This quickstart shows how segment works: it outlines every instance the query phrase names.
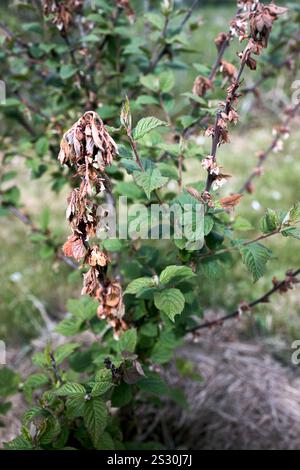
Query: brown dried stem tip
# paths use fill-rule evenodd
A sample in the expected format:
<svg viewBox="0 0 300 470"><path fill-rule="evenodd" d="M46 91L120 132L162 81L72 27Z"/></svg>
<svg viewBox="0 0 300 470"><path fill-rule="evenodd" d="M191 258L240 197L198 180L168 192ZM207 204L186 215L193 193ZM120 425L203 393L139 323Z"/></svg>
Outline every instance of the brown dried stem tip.
<svg viewBox="0 0 300 470"><path fill-rule="evenodd" d="M119 151L116 144L107 131L99 115L92 111L88 111L65 133L62 139L58 158L61 163L70 166L74 166L76 170L76 175L80 176L82 181L79 187L72 190L68 198L68 205L66 213L66 217L72 230L71 234L63 247L64 254L69 257L73 257L78 260L83 259L83 263L90 268L84 275L82 294L88 294L99 302L97 313L100 319L105 318L115 331L117 337L120 330L127 328L123 318L125 312L121 285L107 277L107 271L110 259L107 253L96 244L90 247L88 239L95 237L97 226L101 220L107 217L108 212L99 205L93 201L93 196L107 190L107 184L109 180L105 172L105 168L112 163L113 159Z"/></svg>
<svg viewBox="0 0 300 470"><path fill-rule="evenodd" d="M273 3L266 6L258 1L250 5L250 10L243 14L243 31L246 31L245 21L248 20L250 25L250 37L244 51L238 55L241 61L239 70L236 74L230 64L224 63L227 67L227 76L231 75L232 82L228 88L226 99L221 108L217 112L214 125L209 127L204 134L207 136L212 136L212 145L211 154L203 160L202 165L206 168L208 173L205 190L209 192L211 188L217 189L225 182L229 175L221 173L216 156L218 147L222 144L230 142L229 135L228 124L233 122L235 125L239 118L236 108L240 95L239 90L244 69L246 65L252 70L256 69L256 61L251 55L260 55L263 48L267 47L269 37L274 21L278 19L278 15L285 13L287 8L278 7ZM247 36L243 33L240 40L245 40ZM244 2L246 8L250 2Z"/></svg>
<svg viewBox="0 0 300 470"><path fill-rule="evenodd" d="M73 17L74 13L80 12L84 4L84 0L63 0L65 1L57 0L43 0L44 15L53 15L53 22L61 32L62 35L65 35L70 25L73 21Z"/></svg>

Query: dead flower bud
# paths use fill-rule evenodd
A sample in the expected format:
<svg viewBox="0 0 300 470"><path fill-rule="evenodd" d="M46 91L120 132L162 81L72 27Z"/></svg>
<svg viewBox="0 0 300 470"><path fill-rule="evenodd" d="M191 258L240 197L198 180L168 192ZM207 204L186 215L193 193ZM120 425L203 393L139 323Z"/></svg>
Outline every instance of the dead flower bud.
<svg viewBox="0 0 300 470"><path fill-rule="evenodd" d="M251 308L248 303L247 303L244 301L240 303L237 310L238 310L238 314L240 318L243 314L248 312L249 313L251 312Z"/></svg>
<svg viewBox="0 0 300 470"><path fill-rule="evenodd" d="M214 126L212 125L210 126L206 129L204 134L206 137L213 136L214 134Z"/></svg>
<svg viewBox="0 0 300 470"><path fill-rule="evenodd" d="M234 194L232 195L227 197L221 198L219 202L224 209L233 210L235 207L241 200L243 196L242 194Z"/></svg>
<svg viewBox="0 0 300 470"><path fill-rule="evenodd" d="M134 11L131 5L129 0L116 0L117 7L124 9L127 16L130 22L130 23L134 23L136 16Z"/></svg>
<svg viewBox="0 0 300 470"><path fill-rule="evenodd" d="M203 198L201 193L199 193L199 191L192 187L187 187L185 188L186 190L192 197L201 202L203 202Z"/></svg>
<svg viewBox="0 0 300 470"><path fill-rule="evenodd" d="M63 247L63 251L66 256L76 258L74 259L79 260L84 257L86 253L86 249L82 239L79 235L75 234L71 234L68 238Z"/></svg>
<svg viewBox="0 0 300 470"><path fill-rule="evenodd" d="M201 163L202 167L208 171L211 167L214 161L214 159L212 155L209 155L203 159Z"/></svg>
<svg viewBox="0 0 300 470"><path fill-rule="evenodd" d="M247 19L240 15L240 16L232 20L230 24L230 33L231 37L238 37L240 42L247 38L247 28L248 26Z"/></svg>
<svg viewBox="0 0 300 470"><path fill-rule="evenodd" d="M278 153L282 151L284 147L283 142L281 139L277 139L277 140L275 144L272 149L274 153Z"/></svg>
<svg viewBox="0 0 300 470"><path fill-rule="evenodd" d="M225 42L228 42L228 34L227 34L224 32L220 32L216 37L214 41L217 49L219 52Z"/></svg>
<svg viewBox="0 0 300 470"><path fill-rule="evenodd" d="M261 165L260 167L255 167L253 171L254 174L258 177L263 175L264 173L264 169Z"/></svg>
<svg viewBox="0 0 300 470"><path fill-rule="evenodd" d="M222 187L227 181L227 179L231 177L231 175L222 174L220 173L219 175L215 176L214 180L212 184L212 189L215 190L216 190Z"/></svg>
<svg viewBox="0 0 300 470"><path fill-rule="evenodd" d="M212 82L208 78L198 75L195 80L192 91L195 96L201 97L205 96L206 92L210 89L212 88Z"/></svg>
<svg viewBox="0 0 300 470"><path fill-rule="evenodd" d="M275 288L277 288L280 294L283 294L293 289L295 285L300 283L299 279L298 278L294 276L292 271L287 271L285 280L284 281L280 281L275 277L273 277L272 282Z"/></svg>
<svg viewBox="0 0 300 470"><path fill-rule="evenodd" d="M102 287L99 282L98 277L99 273L95 267L91 267L84 275L83 273L83 287L81 293L81 295L88 295L97 299L101 298L101 295Z"/></svg>
<svg viewBox="0 0 300 470"><path fill-rule="evenodd" d="M67 163L72 164L76 164L76 166L91 164L103 171L107 165L110 165L118 152L118 147L107 131L99 115L93 111L88 111L65 133L61 142L60 151L58 158L61 164Z"/></svg>
<svg viewBox="0 0 300 470"><path fill-rule="evenodd" d="M104 267L110 262L110 260L106 253L100 250L100 248L96 245L94 245L90 250L88 255L86 261L89 265L93 267L97 266Z"/></svg>
<svg viewBox="0 0 300 470"><path fill-rule="evenodd" d="M265 48L267 47L269 38L272 28L273 24L278 18L278 16L286 12L288 8L280 7L276 6L273 2L268 5L265 5L261 3L258 3L256 10L250 14L250 25L251 35L253 40L261 44Z"/></svg>
<svg viewBox="0 0 300 470"><path fill-rule="evenodd" d="M220 70L225 78L233 79L235 80L237 76L237 70L235 66L229 62L226 61L222 59L221 62L220 66Z"/></svg>
<svg viewBox="0 0 300 470"><path fill-rule="evenodd" d="M53 22L61 32L64 35L67 31L70 25L73 21L73 17L74 13L80 12L83 6L84 0L67 0L63 1L51 0L43 0L44 15L53 15Z"/></svg>
<svg viewBox="0 0 300 470"><path fill-rule="evenodd" d="M252 194L253 194L254 190L255 192L255 188L254 184L250 181L249 183L248 181L245 187L247 193Z"/></svg>

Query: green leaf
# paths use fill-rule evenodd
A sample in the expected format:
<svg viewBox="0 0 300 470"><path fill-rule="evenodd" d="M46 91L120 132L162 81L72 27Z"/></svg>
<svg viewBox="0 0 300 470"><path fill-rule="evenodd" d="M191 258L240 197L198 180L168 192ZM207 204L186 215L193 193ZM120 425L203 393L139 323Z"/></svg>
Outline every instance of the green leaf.
<svg viewBox="0 0 300 470"><path fill-rule="evenodd" d="M279 218L277 214L274 210L270 209L267 209L266 213L260 222L260 228L263 233L270 233L276 230L280 224L280 222Z"/></svg>
<svg viewBox="0 0 300 470"><path fill-rule="evenodd" d="M120 337L120 338L117 344L117 348L119 352L127 351L128 352L134 352L136 347L137 339L137 333L136 329L132 328L123 333Z"/></svg>
<svg viewBox="0 0 300 470"><path fill-rule="evenodd" d="M151 359L154 363L160 364L164 364L169 362L172 358L175 350L177 348L181 345L182 341L176 337L173 331L163 331L160 335L159 339L152 350Z"/></svg>
<svg viewBox="0 0 300 470"><path fill-rule="evenodd" d="M62 65L62 66L60 70L60 75L61 79L65 80L66 79L70 78L77 73L77 68L72 65L68 64L65 65Z"/></svg>
<svg viewBox="0 0 300 470"><path fill-rule="evenodd" d="M95 397L87 401L86 401L84 409L84 423L93 441L94 445L96 445L100 438L106 426L107 422L107 415L108 415L106 406L100 397Z"/></svg>
<svg viewBox="0 0 300 470"><path fill-rule="evenodd" d="M41 157L43 157L48 152L49 148L49 142L47 137L40 137L37 141L35 145L35 147L37 154Z"/></svg>
<svg viewBox="0 0 300 470"><path fill-rule="evenodd" d="M40 373L42 374L33 374L29 376L26 380L24 384L24 386L27 386L33 389L35 389L40 387L48 383L49 381L48 375Z"/></svg>
<svg viewBox="0 0 300 470"><path fill-rule="evenodd" d="M85 402L84 396L82 395L72 395L67 398L66 402L67 412L67 416L70 418L74 419L74 418L83 416L84 412Z"/></svg>
<svg viewBox="0 0 300 470"><path fill-rule="evenodd" d="M135 185L132 184L132 182L118 182L115 186L114 188L116 192L120 195L125 196L134 200L144 197L142 190Z"/></svg>
<svg viewBox="0 0 300 470"><path fill-rule="evenodd" d="M159 101L155 98L153 96L145 95L140 95L135 102L136 106L145 105L159 105Z"/></svg>
<svg viewBox="0 0 300 470"><path fill-rule="evenodd" d="M161 292L154 293L154 302L156 307L163 312L169 317L171 321L174 321L175 316L183 311L185 302L184 296L179 289L171 288L173 289L167 289Z"/></svg>
<svg viewBox="0 0 300 470"><path fill-rule="evenodd" d="M233 225L233 229L237 231L247 231L253 229L253 227L250 222L246 219L240 216L238 216L235 221Z"/></svg>
<svg viewBox="0 0 300 470"><path fill-rule="evenodd" d="M57 390L55 392L56 395L60 396L64 396L68 397L75 396L81 397L85 395L86 391L83 385L77 383L71 382L65 384Z"/></svg>
<svg viewBox="0 0 300 470"><path fill-rule="evenodd" d="M33 449L33 446L31 442L23 436L17 436L16 438L9 442L4 443L3 445L5 450L28 450Z"/></svg>
<svg viewBox="0 0 300 470"><path fill-rule="evenodd" d="M133 131L133 136L134 140L138 140L140 139L154 129L161 126L167 126L167 123L158 119L154 117L149 117L145 118L142 118L137 124Z"/></svg>
<svg viewBox="0 0 300 470"><path fill-rule="evenodd" d="M136 294L140 293L143 289L148 288L154 287L155 285L153 278L147 277L142 277L134 280L128 285L124 293L125 294Z"/></svg>
<svg viewBox="0 0 300 470"><path fill-rule="evenodd" d="M112 400L112 406L116 407L120 407L124 406L130 402L132 398L132 393L131 386L123 382L121 384L114 389L111 400Z"/></svg>
<svg viewBox="0 0 300 470"><path fill-rule="evenodd" d="M152 191L161 187L168 182L168 178L162 176L160 172L157 168L148 169L148 170L144 172L134 172L133 175L137 184L144 189L147 197L149 200Z"/></svg>
<svg viewBox="0 0 300 470"><path fill-rule="evenodd" d="M65 336L72 336L78 333L80 329L82 322L80 319L76 319L72 318L66 318L64 319L56 326L55 331Z"/></svg>
<svg viewBox="0 0 300 470"><path fill-rule="evenodd" d="M107 392L112 386L112 374L110 370L104 368L99 370L96 374L95 379L95 383L91 392L92 396L99 396Z"/></svg>
<svg viewBox="0 0 300 470"><path fill-rule="evenodd" d="M195 274L190 267L184 266L170 265L163 270L160 275L160 283L165 284L177 282L195 277Z"/></svg>
<svg viewBox="0 0 300 470"><path fill-rule="evenodd" d="M164 27L164 22L165 24L164 18L163 16L156 13L148 12L150 13L148 13L144 15L145 19L149 21L155 29L160 30L162 30Z"/></svg>
<svg viewBox="0 0 300 470"><path fill-rule="evenodd" d="M167 93L171 91L175 84L175 78L173 72L170 70L164 72L159 75L159 87L161 92L163 93Z"/></svg>
<svg viewBox="0 0 300 470"><path fill-rule="evenodd" d="M300 202L298 202L293 205L293 206L288 212L283 221L283 225L287 225L292 224L300 219Z"/></svg>
<svg viewBox="0 0 300 470"><path fill-rule="evenodd" d="M145 87L155 92L156 90L156 93L159 89L159 78L156 76L152 74L148 74L150 75L142 75L140 78L140 83Z"/></svg>
<svg viewBox="0 0 300 470"><path fill-rule="evenodd" d="M50 211L48 207L45 207L40 216L40 226L42 231L46 231L48 228L50 220Z"/></svg>
<svg viewBox="0 0 300 470"><path fill-rule="evenodd" d="M18 373L17 375L13 370L8 368L9 367L1 367L0 370L0 396L3 397L7 397L17 392L18 388L18 385L20 381L20 377Z"/></svg>
<svg viewBox="0 0 300 470"><path fill-rule="evenodd" d="M300 230L295 227L289 227L281 231L281 234L285 237L292 237L297 239L300 240Z"/></svg>
<svg viewBox="0 0 300 470"><path fill-rule="evenodd" d="M214 224L214 220L212 216L208 215L207 214L204 218L204 236L206 236L210 233L213 228Z"/></svg>
<svg viewBox="0 0 300 470"><path fill-rule="evenodd" d="M147 372L146 377L143 378L138 381L137 386L142 390L151 394L154 394L159 396L162 395L168 395L169 391L169 387L167 385L156 372Z"/></svg>
<svg viewBox="0 0 300 470"><path fill-rule="evenodd" d="M241 252L243 262L246 266L252 275L255 282L264 275L266 269L266 265L267 261L271 258L271 251L263 245L259 243L252 243L248 245L240 247L240 254Z"/></svg>
<svg viewBox="0 0 300 470"><path fill-rule="evenodd" d="M60 346L59 345L54 353L54 358L57 365L61 364L64 360L70 356L79 346L80 348L80 343L71 343L67 344L64 344Z"/></svg>
<svg viewBox="0 0 300 470"><path fill-rule="evenodd" d="M177 168L169 163L161 162L160 161L157 165L157 167L160 171L163 177L164 176L173 179L177 181L178 177L178 172Z"/></svg>
<svg viewBox="0 0 300 470"><path fill-rule="evenodd" d="M211 280L216 280L221 278L224 272L222 267L218 261L219 260L206 259L204 259L199 262L199 266L201 271L205 277Z"/></svg>
<svg viewBox="0 0 300 470"><path fill-rule="evenodd" d="M96 382L92 389L91 394L93 397L100 396L106 393L112 386L111 380L110 382Z"/></svg>
<svg viewBox="0 0 300 470"><path fill-rule="evenodd" d="M18 187L14 186L6 190L2 196L3 203L4 202L17 206L20 198L20 191Z"/></svg>
<svg viewBox="0 0 300 470"><path fill-rule="evenodd" d="M96 314L98 304L95 300L90 298L86 296L87 297L83 297L80 299L72 299L68 300L67 305L68 310L76 317L82 322L86 321L87 320L91 320Z"/></svg>
<svg viewBox="0 0 300 470"><path fill-rule="evenodd" d="M115 445L113 440L111 436L108 432L104 432L97 443L95 443L95 446L97 450L115 450Z"/></svg>

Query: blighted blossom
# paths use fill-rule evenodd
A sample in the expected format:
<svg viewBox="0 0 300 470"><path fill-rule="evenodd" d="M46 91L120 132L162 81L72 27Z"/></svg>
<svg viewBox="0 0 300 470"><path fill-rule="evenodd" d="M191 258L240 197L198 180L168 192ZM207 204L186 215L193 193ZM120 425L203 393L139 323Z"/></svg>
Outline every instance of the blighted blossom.
<svg viewBox="0 0 300 470"><path fill-rule="evenodd" d="M130 22L130 23L134 23L135 19L135 13L131 5L129 0L116 0L116 3L118 7L124 9L127 16Z"/></svg>
<svg viewBox="0 0 300 470"><path fill-rule="evenodd" d="M212 88L212 85L211 80L205 77L199 75L195 79L192 91L195 96L202 97L206 94L208 90Z"/></svg>
<svg viewBox="0 0 300 470"><path fill-rule="evenodd" d="M84 0L66 0L62 1L52 0L43 0L44 15L53 15L53 22L61 32L62 34L66 33L70 25L73 21L74 14L80 12L84 4Z"/></svg>
<svg viewBox="0 0 300 470"><path fill-rule="evenodd" d="M67 163L68 164L85 165L87 160L95 168L104 171L105 167L111 164L118 151L117 145L107 131L99 115L93 111L88 111L65 133L61 142L61 147L59 157L61 164Z"/></svg>
<svg viewBox="0 0 300 470"><path fill-rule="evenodd" d="M102 220L106 218L108 214L94 199L95 195L110 190L108 177L105 172L106 167L111 164L118 151L116 144L107 131L99 115L92 111L88 111L64 134L61 144L58 158L61 163L75 168L76 174L81 180L80 186L72 190L67 200L68 204L66 212L66 218L71 228L72 232L63 246L65 256L72 257L79 261L82 260L83 266L87 265L88 269L83 276L83 282L82 295L88 295L96 299L99 304L97 311L98 317L106 320L114 329L115 337L119 335L120 331L126 329L126 324L123 319L125 312L123 301L123 293L120 284L108 277L107 272L111 260L108 254L96 244L90 245L88 241L96 235L96 230Z"/></svg>

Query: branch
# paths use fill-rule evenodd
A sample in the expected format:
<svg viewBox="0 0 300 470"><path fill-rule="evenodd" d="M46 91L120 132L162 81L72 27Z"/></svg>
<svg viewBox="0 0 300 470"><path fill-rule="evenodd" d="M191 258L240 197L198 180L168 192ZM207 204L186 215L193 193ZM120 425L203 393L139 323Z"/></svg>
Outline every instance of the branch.
<svg viewBox="0 0 300 470"><path fill-rule="evenodd" d="M250 245L261 241L283 232L288 227L284 226L278 229L273 231L266 234L260 235L255 238L251 240L245 241L235 246L222 249L215 252L209 253L205 253L199 256L199 259L202 259L220 255L223 254L234 251L240 248L241 247ZM300 221L297 221L293 223L297 225Z"/></svg>
<svg viewBox="0 0 300 470"><path fill-rule="evenodd" d="M30 217L20 211L19 209L12 205L6 205L2 203L3 207L7 208L10 212L13 215L23 223L28 226L29 226L33 234L34 233L40 233L47 236L47 238L46 242L52 246L53 246L53 242L52 241L49 233L45 234L45 232L39 229L33 222ZM64 255L63 253L60 253L56 248L55 253L56 258L62 261L67 265L73 269L76 270L79 266L69 258Z"/></svg>
<svg viewBox="0 0 300 470"><path fill-rule="evenodd" d="M213 162L216 163L216 159L217 149L220 142L221 130L219 123L222 111L226 115L228 115L234 101L237 95L236 95L239 88L242 75L246 64L245 59L241 63L239 71L236 80L230 88L230 92L227 96L225 105L224 110L217 110L213 133L212 140L211 154L210 154L213 158ZM205 191L209 192L211 188L212 184L214 180L214 176L208 171L208 173L206 182ZM246 46L246 50L248 46Z"/></svg>
<svg viewBox="0 0 300 470"><path fill-rule="evenodd" d="M279 282L274 282L274 286L264 294L260 297L250 303L245 305L247 310L251 309L261 303L266 303L269 301L269 297L278 291L285 292L289 289L295 284L299 282L299 280L295 279L300 273L300 268L292 272L288 271L285 279ZM231 313L227 315L223 316L218 319L206 322L186 330L186 333L196 332L196 331L207 328L212 328L210 327L221 325L226 321L240 316L243 310L241 306Z"/></svg>
<svg viewBox="0 0 300 470"><path fill-rule="evenodd" d="M259 169L262 168L264 163L268 157L277 146L281 139L281 133L277 132L274 138L269 146L265 151L260 154L258 163L244 183L238 192L240 194L241 194L247 191L252 193L251 185L252 181L258 176L260 175ZM300 101L290 110L288 115L284 121L283 120L282 125L283 133L287 129L291 121L299 110L300 108Z"/></svg>
<svg viewBox="0 0 300 470"><path fill-rule="evenodd" d="M143 76L153 72L157 65L165 54L168 52L170 46L168 44L164 44L162 48L156 48L151 59L149 65L145 71L144 70ZM191 6L188 10L185 16L181 22L178 28L177 33L178 35L182 30L192 15L195 8L200 1L201 0L195 0ZM169 16L166 16L165 19L164 27L162 31L160 39L163 41L166 39L169 20Z"/></svg>

